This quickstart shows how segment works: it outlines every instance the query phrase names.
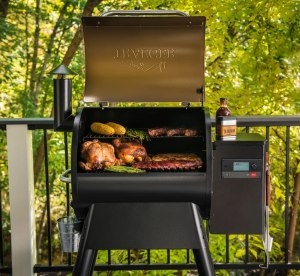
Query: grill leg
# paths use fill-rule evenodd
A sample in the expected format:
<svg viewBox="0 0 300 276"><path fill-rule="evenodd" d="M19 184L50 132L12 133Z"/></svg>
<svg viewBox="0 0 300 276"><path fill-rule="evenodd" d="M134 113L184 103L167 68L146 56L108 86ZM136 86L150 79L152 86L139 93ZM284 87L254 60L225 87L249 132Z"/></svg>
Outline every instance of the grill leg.
<svg viewBox="0 0 300 276"><path fill-rule="evenodd" d="M79 252L77 259L72 275L75 276L90 276L92 275L95 262L97 254L97 250L87 249L86 250Z"/></svg>
<svg viewBox="0 0 300 276"><path fill-rule="evenodd" d="M203 221L201 216L197 208L193 205L193 211L196 225L195 226L199 239L199 248L197 249L193 249L193 252L199 275L211 276L215 276L215 272L214 267L209 250L207 238L203 224Z"/></svg>
<svg viewBox="0 0 300 276"><path fill-rule="evenodd" d="M198 272L199 275L212 276L216 275L215 274L214 270L213 265L209 260L209 255L208 255L200 249L193 249L193 252L197 268Z"/></svg>
<svg viewBox="0 0 300 276"><path fill-rule="evenodd" d="M92 206L85 220L81 235L81 241L80 239L79 249L75 265L73 271L72 275L75 276L92 276L96 258L98 249L92 248L92 249L87 247L88 237L89 239L88 235L90 230L91 220L93 216L94 206Z"/></svg>

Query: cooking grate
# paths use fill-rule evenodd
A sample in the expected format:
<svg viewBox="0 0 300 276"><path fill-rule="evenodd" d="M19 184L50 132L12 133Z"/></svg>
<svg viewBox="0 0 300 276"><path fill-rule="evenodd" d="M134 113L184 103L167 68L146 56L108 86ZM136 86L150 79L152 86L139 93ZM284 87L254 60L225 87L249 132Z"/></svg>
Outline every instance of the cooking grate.
<svg viewBox="0 0 300 276"><path fill-rule="evenodd" d="M90 132L82 138L81 143L95 139L104 140L108 141L112 139L118 138L122 138L128 140L136 140L138 139L130 136L122 135L117 135L107 136L96 134L92 132ZM169 138L176 139L186 138L189 139L197 139L199 143L200 142L203 142L204 144L205 139L203 135L187 136L179 135L175 135L173 136L161 136L151 137L149 136L140 141L141 143L142 144L148 141L159 139L171 139ZM145 132L148 130L146 129L138 129Z"/></svg>

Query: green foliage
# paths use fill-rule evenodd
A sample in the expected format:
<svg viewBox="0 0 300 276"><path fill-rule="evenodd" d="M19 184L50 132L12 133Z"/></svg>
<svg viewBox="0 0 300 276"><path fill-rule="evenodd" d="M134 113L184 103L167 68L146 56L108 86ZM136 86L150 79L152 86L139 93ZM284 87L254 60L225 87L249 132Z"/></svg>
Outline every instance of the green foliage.
<svg viewBox="0 0 300 276"><path fill-rule="evenodd" d="M220 97L228 97L230 109L234 115L271 115L298 114L300 105L300 2L296 0L269 1L265 0L227 0L223 1L173 0L106 0L101 2L94 11L94 16L110 10L149 9L177 9L193 15L203 15L207 17L205 63L206 103L213 115ZM80 23L80 18L87 0L29 1L10 1L9 11L6 18L0 18L0 90L0 117L52 117L53 96L52 77L46 74L53 68L60 64ZM270 205L271 215L270 219L271 235L276 237L270 259L276 262L283 259L283 235L285 228L283 217L286 192L292 192L294 174L299 172L299 127L291 127L291 143L289 149L285 143L286 129L278 127L270 129L269 151L271 163L272 200ZM64 196L67 186L59 181L58 177L68 162L64 155L64 140L60 133L51 133L52 137L49 144L50 179L53 234L57 236L55 221L66 212L64 208L66 200ZM79 74L73 79L73 112L82 104L82 92L84 88L84 51L82 42L70 63L70 68ZM42 238L45 219L45 172L43 167L36 176L36 200L37 227ZM240 261L245 259L245 236L230 236L231 247L229 254L230 261ZM6 157L2 156L0 164L2 197L1 202L7 217L9 213L7 169ZM213 257L216 262L225 262L225 236L210 235L210 244ZM260 238L255 236L250 236L251 245L249 255L251 261L262 261L264 257ZM44 137L42 132L34 132L34 152L36 157L40 143ZM165 259L165 252L155 251L153 258L159 262ZM126 255L117 251L114 256L116 262L126 261ZM5 153L5 134L0 132L1 154ZM142 251L129 258L145 261L146 255ZM282 171L282 163L287 157L291 167L290 171ZM187 252L176 252L173 256L179 263ZM285 192L285 180L288 179L290 190ZM9 223L4 225L5 234L9 232ZM65 260L63 256L56 256L54 261ZM56 253L60 245L56 243L53 249ZM44 242L41 251L45 252L47 246ZM101 262L105 256L100 255L97 259ZM265 134L263 130L257 128L255 131ZM43 252L39 260L43 263ZM222 271L219 275L230 275ZM41 6L35 6L39 1Z"/></svg>
<svg viewBox="0 0 300 276"><path fill-rule="evenodd" d="M122 1L105 0L101 2L94 12L95 15L100 15L105 11L116 9L175 9L184 11L192 15L202 14L207 17L206 38L206 82L207 106L214 110L220 96L228 96L233 114L239 115L256 114L296 114L300 100L299 95L299 50L300 24L297 15L299 11L299 1L264 1L228 0L224 2L188 0L182 1L150 1L146 0ZM2 54L0 60L3 65L0 70L0 87L6 96L2 101L5 106L5 115L11 117L50 116L52 104L52 86L51 77L46 74L61 62L63 57L80 22L80 17L85 1L57 1L53 3L42 3L37 17L36 9L33 3L28 5L22 1L12 2L7 19L0 21L2 33L0 48ZM78 106L82 96L84 81L84 68L83 49L81 45L69 66L79 75L74 78L73 87L74 107ZM15 18L14 14L26 14ZM37 29L35 21L39 20ZM34 51L39 52L35 58Z"/></svg>
<svg viewBox="0 0 300 276"><path fill-rule="evenodd" d="M149 260L151 264L164 264L168 263L175 264L184 264L187 258L187 254L192 255L192 250L170 250L170 254L165 250L151 250L151 254L149 250L111 250L111 258L110 262L113 264L122 264L126 265L130 263L130 264L135 265L140 264L148 264ZM114 275L154 275L158 276L167 275L194 275L192 271L171 271L173 270L166 271L153 270L149 271L126 271L114 272ZM106 251L98 251L97 259L95 264L104 264L104 265L108 263L108 257ZM103 272L96 275L110 275L111 272Z"/></svg>

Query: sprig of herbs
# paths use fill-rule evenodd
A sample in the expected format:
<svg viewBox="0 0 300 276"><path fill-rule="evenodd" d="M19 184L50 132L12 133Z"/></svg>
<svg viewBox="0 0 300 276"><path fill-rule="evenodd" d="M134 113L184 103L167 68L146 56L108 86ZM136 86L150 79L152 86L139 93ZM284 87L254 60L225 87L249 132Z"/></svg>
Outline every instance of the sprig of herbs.
<svg viewBox="0 0 300 276"><path fill-rule="evenodd" d="M146 171L144 170L143 170L136 168L128 166L111 166L107 167L103 170L113 172L120 173L124 172L125 173L143 173Z"/></svg>
<svg viewBox="0 0 300 276"><path fill-rule="evenodd" d="M126 137L127 136L130 138L138 139L141 143L145 140L148 141L150 140L150 138L149 134L145 131L136 129L127 129L126 133Z"/></svg>

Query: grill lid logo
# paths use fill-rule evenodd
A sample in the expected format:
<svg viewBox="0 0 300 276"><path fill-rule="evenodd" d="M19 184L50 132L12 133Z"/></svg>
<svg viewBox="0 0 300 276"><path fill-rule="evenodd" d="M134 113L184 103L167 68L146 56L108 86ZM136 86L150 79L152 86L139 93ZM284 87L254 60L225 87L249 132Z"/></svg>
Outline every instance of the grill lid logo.
<svg viewBox="0 0 300 276"><path fill-rule="evenodd" d="M125 48L120 49L115 49L113 58L118 61L123 63L127 63L131 67L138 70L145 72L152 70L157 70L160 72L166 71L167 60L174 59L175 57L175 49L162 49L158 48L154 49L147 49L139 48L141 49Z"/></svg>

